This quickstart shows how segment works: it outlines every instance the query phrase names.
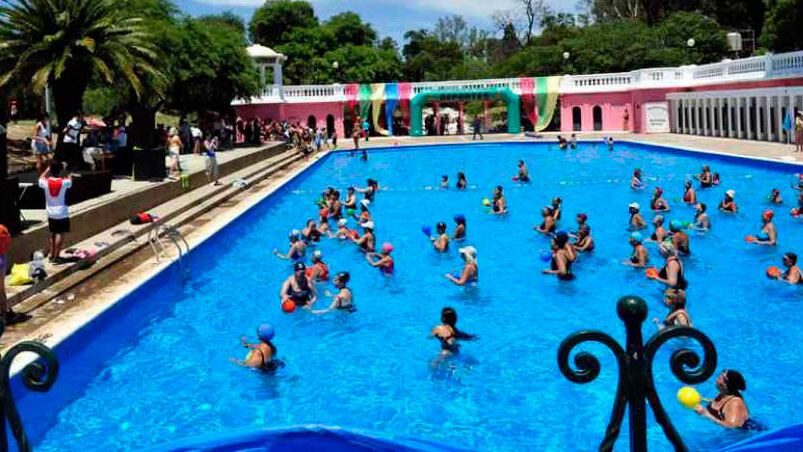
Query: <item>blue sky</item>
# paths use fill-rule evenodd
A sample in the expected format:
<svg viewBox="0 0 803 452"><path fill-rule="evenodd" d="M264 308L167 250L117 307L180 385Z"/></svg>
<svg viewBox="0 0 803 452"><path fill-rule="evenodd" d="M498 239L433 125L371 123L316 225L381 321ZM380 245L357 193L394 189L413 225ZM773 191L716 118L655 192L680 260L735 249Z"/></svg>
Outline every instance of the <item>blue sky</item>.
<svg viewBox="0 0 803 452"><path fill-rule="evenodd" d="M511 9L515 7L519 0L332 0L311 0L317 15L322 20L334 14L349 10L356 12L379 32L381 36L392 36L401 46L403 33L409 29L431 28L439 16L451 14L460 14L471 24L491 31L493 27L489 18L494 11ZM197 15L232 11L242 16L248 20L256 7L264 3L264 0L173 0L186 14ZM553 9L573 12L577 0L552 0L547 2Z"/></svg>

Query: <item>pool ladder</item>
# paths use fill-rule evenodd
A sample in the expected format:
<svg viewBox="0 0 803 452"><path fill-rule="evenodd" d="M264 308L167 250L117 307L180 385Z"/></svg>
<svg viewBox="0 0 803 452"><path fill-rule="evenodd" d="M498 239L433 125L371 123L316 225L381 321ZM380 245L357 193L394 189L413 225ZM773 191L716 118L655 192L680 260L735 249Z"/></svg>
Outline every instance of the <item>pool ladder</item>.
<svg viewBox="0 0 803 452"><path fill-rule="evenodd" d="M183 235L173 226L166 223L157 223L155 227L149 231L148 240L156 258L157 263L160 262L163 254L167 256L164 244L160 237L165 237L171 241L177 249L179 269L182 283L190 277L190 272L189 265L185 266L183 260L184 255L189 253L189 246Z"/></svg>

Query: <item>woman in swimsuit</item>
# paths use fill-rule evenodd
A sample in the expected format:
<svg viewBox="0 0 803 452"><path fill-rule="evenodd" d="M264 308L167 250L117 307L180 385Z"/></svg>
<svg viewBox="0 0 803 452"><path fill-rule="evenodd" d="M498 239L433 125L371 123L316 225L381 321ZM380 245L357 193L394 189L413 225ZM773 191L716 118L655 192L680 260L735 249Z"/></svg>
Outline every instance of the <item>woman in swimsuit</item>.
<svg viewBox="0 0 803 452"><path fill-rule="evenodd" d="M714 184L714 179L712 174L708 165L704 165L700 174L695 176L699 181L702 188L711 188Z"/></svg>
<svg viewBox="0 0 803 452"><path fill-rule="evenodd" d="M493 214L501 215L507 213L506 202L505 197L503 193L503 189L501 184L494 189L492 207L493 205Z"/></svg>
<svg viewBox="0 0 803 452"><path fill-rule="evenodd" d="M630 188L633 190L643 190L646 186L643 181L641 170L637 168L633 172L630 182Z"/></svg>
<svg viewBox="0 0 803 452"><path fill-rule="evenodd" d="M687 179L684 185L685 189L683 197L683 202L687 204L693 205L697 203L697 199L695 189L694 191L693 185L691 181Z"/></svg>
<svg viewBox="0 0 803 452"><path fill-rule="evenodd" d="M640 206L637 202L632 202L628 207L630 215L629 224L631 230L638 230L646 228L647 226L646 222L640 214Z"/></svg>
<svg viewBox="0 0 803 452"><path fill-rule="evenodd" d="M659 329L675 326L681 326L692 327L691 319L686 309L686 299L685 292L681 290L667 289L664 294L664 304L671 309L666 318L662 322L657 318L653 318L653 321Z"/></svg>
<svg viewBox="0 0 803 452"><path fill-rule="evenodd" d="M629 238L629 242L633 249L632 253L629 259L624 261L623 264L629 266L639 268L645 267L648 261L648 255L646 247L643 244L643 237L641 233L637 232L632 232Z"/></svg>
<svg viewBox="0 0 803 452"><path fill-rule="evenodd" d="M666 259L664 267L659 271L658 275L647 274L647 277L667 285L670 288L677 290L686 290L688 286L688 282L684 276L684 267L678 256L673 244L665 241L659 248L661 255Z"/></svg>
<svg viewBox="0 0 803 452"><path fill-rule="evenodd" d="M356 191L364 194L364 199L369 200L367 201L373 202L377 191L379 190L378 182L373 179L367 179L367 184L366 188L353 187Z"/></svg>
<svg viewBox="0 0 803 452"><path fill-rule="evenodd" d="M518 166L518 175L512 179L515 181L522 182L528 182L530 181L528 169L524 161L519 159Z"/></svg>
<svg viewBox="0 0 803 452"><path fill-rule="evenodd" d="M356 231L348 229L347 225L349 220L342 218L338 221L338 228L336 232L329 232L328 235L331 238L346 239L350 239L356 236L358 239L359 235Z"/></svg>
<svg viewBox="0 0 803 452"><path fill-rule="evenodd" d="M321 233L318 228L314 219L309 219L306 225L302 230L301 234L308 243L320 241Z"/></svg>
<svg viewBox="0 0 803 452"><path fill-rule="evenodd" d="M284 363L276 358L277 354L277 348L272 342L274 335L274 330L272 326L268 324L262 324L257 329L257 335L260 341L256 344L248 343L246 337L241 337L241 342L243 347L251 350L245 360L238 360L231 357L231 361L239 365L256 369L266 373L274 373L278 368L284 367Z"/></svg>
<svg viewBox="0 0 803 452"><path fill-rule="evenodd" d="M328 234L331 228L329 224L329 208L323 208L319 210L318 231L321 235Z"/></svg>
<svg viewBox="0 0 803 452"><path fill-rule="evenodd" d="M746 383L741 373L733 370L725 370L716 378L716 386L719 392L715 398L709 402L707 406L698 405L695 410L698 414L723 427L730 428L737 428L750 430L755 429L761 429L757 423L749 418L749 411L743 399L741 392L746 389Z"/></svg>
<svg viewBox="0 0 803 452"><path fill-rule="evenodd" d="M787 268L785 272L777 278L791 285L803 284L803 276L800 269L797 265L797 261L798 259L796 254L792 252L788 252L783 255L783 265Z"/></svg>
<svg viewBox="0 0 803 452"><path fill-rule="evenodd" d="M576 255L570 246L567 247L568 241L568 233L561 232L556 234L552 241L552 257L550 269L542 270L542 273L556 275L559 280L565 281L569 281L574 279L571 269L573 261L576 259Z"/></svg>
<svg viewBox="0 0 803 452"><path fill-rule="evenodd" d="M707 213L706 214L707 207L705 203L699 203L695 205L695 220L693 228L698 231L708 231L711 226L710 219Z"/></svg>
<svg viewBox="0 0 803 452"><path fill-rule="evenodd" d="M331 217L336 220L342 219L342 214L343 204L340 199L340 191L334 190L328 203L328 212Z"/></svg>
<svg viewBox="0 0 803 452"><path fill-rule="evenodd" d="M458 172L457 177L456 188L459 190L465 190L467 187L467 180L465 174L462 172Z"/></svg>
<svg viewBox="0 0 803 452"><path fill-rule="evenodd" d="M308 307L313 305L317 300L317 293L315 283L306 274L306 265L302 262L296 262L294 265L294 274L288 277L283 284L280 293L280 300L284 301L288 299L294 301L297 306Z"/></svg>
<svg viewBox="0 0 803 452"><path fill-rule="evenodd" d="M678 220L671 220L670 225L671 239L673 244L679 255L686 256L691 255L689 237L683 230L684 224Z"/></svg>
<svg viewBox="0 0 803 452"><path fill-rule="evenodd" d="M441 356L447 356L459 353L460 345L456 342L459 340L476 340L477 336L463 332L457 329L456 325L458 318L456 311L453 308L447 307L442 309L441 318L442 324L433 328L430 337L439 339L441 346Z"/></svg>
<svg viewBox="0 0 803 452"><path fill-rule="evenodd" d="M352 186L347 189L347 196L343 207L347 210L357 210L357 202L356 191Z"/></svg>
<svg viewBox="0 0 803 452"><path fill-rule="evenodd" d="M466 219L464 215L460 214L455 215L453 219L456 224L456 227L453 234L453 240L458 241L463 241L466 237Z"/></svg>
<svg viewBox="0 0 803 452"><path fill-rule="evenodd" d="M550 206L546 206L542 208L542 214L543 220L541 224L533 228L535 230L543 234L550 235L555 232L556 228L555 220L553 214L553 208Z"/></svg>
<svg viewBox="0 0 803 452"><path fill-rule="evenodd" d="M762 226L760 232L752 243L759 245L768 245L773 246L777 244L777 229L772 221L774 213L771 209L767 209L762 214Z"/></svg>
<svg viewBox="0 0 803 452"><path fill-rule="evenodd" d="M652 222L655 228L653 233L648 240L652 242L656 242L661 243L669 234L663 226L664 221L664 217L660 215L656 215L653 219Z"/></svg>
<svg viewBox="0 0 803 452"><path fill-rule="evenodd" d="M782 204L783 202L780 190L776 188L773 188L769 197L769 202L773 204Z"/></svg>
<svg viewBox="0 0 803 452"><path fill-rule="evenodd" d="M440 184L440 189L444 190L449 188L449 184L448 175L442 175L441 181Z"/></svg>
<svg viewBox="0 0 803 452"><path fill-rule="evenodd" d="M333 301L327 309L311 311L314 314L322 314L333 311L338 311L350 313L356 312L356 307L353 301L353 295L351 289L346 286L350 280L350 274L347 272L339 272L334 278L333 282L338 291L336 294L332 295L327 292L326 295L333 297Z"/></svg>
<svg viewBox="0 0 803 452"><path fill-rule="evenodd" d="M593 251L594 247L594 243L593 239L591 235L591 230L588 225L582 224L577 233L575 242L571 245L575 251L580 252L589 252Z"/></svg>
<svg viewBox="0 0 803 452"><path fill-rule="evenodd" d="M393 245L387 242L382 245L381 253L367 253L365 257L369 264L380 269L383 274L388 275L392 275L394 272L394 260L390 254L394 249Z"/></svg>
<svg viewBox="0 0 803 452"><path fill-rule="evenodd" d="M464 266L459 278L452 274L446 274L445 277L455 284L460 286L464 286L469 283L476 283L478 279L477 249L472 246L467 246L459 249L459 253L464 261Z"/></svg>
<svg viewBox="0 0 803 452"><path fill-rule="evenodd" d="M329 280L329 269L327 264L322 259L322 254L320 250L315 250L312 255L312 266L306 269L306 275L311 281L322 282Z"/></svg>
<svg viewBox="0 0 803 452"><path fill-rule="evenodd" d="M304 241L299 239L300 231L294 230L289 234L290 247L287 253L283 254L274 249L273 252L277 257L284 259L297 260L303 258L308 244Z"/></svg>
<svg viewBox="0 0 803 452"><path fill-rule="evenodd" d="M556 223L561 219L562 209L561 210L562 200L559 196L552 199L551 204L553 211L552 215L555 222Z"/></svg>
<svg viewBox="0 0 803 452"><path fill-rule="evenodd" d="M737 213L738 208L734 200L735 196L735 190L727 190L725 194L723 199L719 205L719 210L723 212L730 213Z"/></svg>
<svg viewBox="0 0 803 452"><path fill-rule="evenodd" d="M443 221L436 224L437 237L431 237L431 239L434 249L439 252L444 252L448 251L449 241L449 236L446 232L446 225Z"/></svg>
<svg viewBox="0 0 803 452"><path fill-rule="evenodd" d="M662 197L663 191L661 187L655 187L653 195L651 201L650 206L652 210L658 212L663 212L671 210L667 201Z"/></svg>
<svg viewBox="0 0 803 452"><path fill-rule="evenodd" d="M364 235L358 238L351 237L351 240L363 251L370 254L374 252L375 248L375 237L373 233L374 225L372 221L369 221L361 224L364 230Z"/></svg>

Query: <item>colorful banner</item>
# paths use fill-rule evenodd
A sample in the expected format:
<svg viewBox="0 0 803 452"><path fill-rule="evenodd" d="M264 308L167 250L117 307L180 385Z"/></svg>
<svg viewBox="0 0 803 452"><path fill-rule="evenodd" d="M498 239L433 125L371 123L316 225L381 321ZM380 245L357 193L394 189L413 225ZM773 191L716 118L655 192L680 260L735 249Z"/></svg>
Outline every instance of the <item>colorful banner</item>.
<svg viewBox="0 0 803 452"><path fill-rule="evenodd" d="M540 77L536 78L536 88L535 93L537 100L537 121L535 124L535 132L539 132L547 128L553 117L559 95L560 76L551 76L547 77Z"/></svg>
<svg viewBox="0 0 803 452"><path fill-rule="evenodd" d="M395 83L387 83L385 86L385 115L388 134L392 136L394 133L393 127L394 119L393 113L398 102L398 85Z"/></svg>
<svg viewBox="0 0 803 452"><path fill-rule="evenodd" d="M385 83L374 83L370 85L372 92L371 98L372 110L372 121L376 132L381 135L389 135L388 131L381 127L379 121L380 115L383 111L382 107L385 97Z"/></svg>
<svg viewBox="0 0 803 452"><path fill-rule="evenodd" d="M347 84L344 88L344 92L347 102L349 112L352 116L352 120L354 119L355 109L357 105L358 101L358 96L359 84Z"/></svg>
<svg viewBox="0 0 803 452"><path fill-rule="evenodd" d="M360 114L361 122L367 120L371 104L371 100L372 92L370 84L359 84L358 99L360 107Z"/></svg>
<svg viewBox="0 0 803 452"><path fill-rule="evenodd" d="M534 126L537 121L537 114L534 95L535 82L533 78L526 77L528 78L520 78L520 86L522 107L527 117Z"/></svg>
<svg viewBox="0 0 803 452"><path fill-rule="evenodd" d="M412 92L412 84L407 82L403 82L398 84L398 94L399 103L402 113L402 124L407 127L410 127L410 101L413 97Z"/></svg>

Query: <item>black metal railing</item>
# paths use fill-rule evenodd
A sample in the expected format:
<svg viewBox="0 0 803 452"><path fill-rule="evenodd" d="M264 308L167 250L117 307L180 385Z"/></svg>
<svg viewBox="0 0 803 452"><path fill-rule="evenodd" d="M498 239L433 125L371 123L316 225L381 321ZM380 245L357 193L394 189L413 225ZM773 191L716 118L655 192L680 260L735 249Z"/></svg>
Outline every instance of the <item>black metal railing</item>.
<svg viewBox="0 0 803 452"><path fill-rule="evenodd" d="M569 358L572 351L577 345L587 342L597 342L611 350L618 363L618 381L612 413L604 438L600 445L600 451L611 451L619 434L625 410L629 406L630 451L647 451L645 398L650 405L657 421L676 450L687 450L680 436L670 421L656 393L652 371L653 361L658 349L670 339L684 337L692 339L699 343L703 350L704 356L702 363L696 351L684 348L678 349L671 354L670 365L673 374L681 381L688 384L702 383L713 375L718 360L714 345L708 337L698 330L688 327L669 327L661 330L643 344L641 326L647 316L647 306L642 298L635 296L626 296L619 299L617 306L617 313L626 325L626 349L622 348L610 335L599 331L583 331L575 333L564 339L558 350L558 363L560 370L566 378L575 383L590 383L600 374L600 361L588 352L577 353L574 358L575 370L570 367Z"/></svg>
<svg viewBox="0 0 803 452"><path fill-rule="evenodd" d="M59 365L54 352L42 343L31 341L25 341L15 345L4 355L0 359L0 418L4 422L0 430L0 452L8 451L8 443L6 421L16 441L20 452L30 452L32 448L29 442L19 413L16 407L10 385L10 376L12 363L16 357L22 353L27 352L37 355L35 360L25 366L21 372L22 381L27 388L33 391L42 392L48 391L54 384L58 375ZM0 337L5 332L5 325L0 320Z"/></svg>

